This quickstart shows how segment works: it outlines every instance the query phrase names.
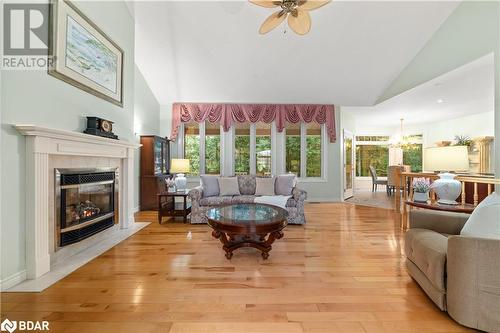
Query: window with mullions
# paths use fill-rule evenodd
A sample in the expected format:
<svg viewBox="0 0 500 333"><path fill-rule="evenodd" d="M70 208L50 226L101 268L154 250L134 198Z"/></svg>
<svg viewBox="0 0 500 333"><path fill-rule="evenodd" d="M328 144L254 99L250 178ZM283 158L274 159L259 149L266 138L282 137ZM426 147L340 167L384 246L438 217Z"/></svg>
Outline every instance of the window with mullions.
<svg viewBox="0 0 500 333"><path fill-rule="evenodd" d="M356 177L370 177L369 167L372 166L376 169L378 176L387 176L387 170L389 159L389 145L375 145L371 144L369 145L356 143Z"/></svg>
<svg viewBox="0 0 500 333"><path fill-rule="evenodd" d="M321 177L322 153L321 130L321 125L316 123L310 123L306 125L306 150L307 154L306 165L306 177Z"/></svg>
<svg viewBox="0 0 500 333"><path fill-rule="evenodd" d="M184 124L184 158L190 160L190 172L187 174L191 176L195 175L199 175L200 167L200 132L199 123L195 122L189 122Z"/></svg>
<svg viewBox="0 0 500 333"><path fill-rule="evenodd" d="M201 173L208 174L220 174L221 168L221 160L220 156L221 146L221 142L220 123L211 123L207 121L206 123L189 122L184 124L184 134L183 138L184 144L184 158L189 159L190 161L190 169L189 176L197 176Z"/></svg>
<svg viewBox="0 0 500 333"><path fill-rule="evenodd" d="M322 135L323 131L323 125L312 123L300 123L296 124L286 124L285 131L285 171L293 173L300 177L312 177L317 178L322 177L323 149Z"/></svg>
<svg viewBox="0 0 500 333"><path fill-rule="evenodd" d="M255 126L255 151L256 171L256 175L263 176L271 176L271 161L272 157L271 150L271 124L263 123L257 123Z"/></svg>
<svg viewBox="0 0 500 333"><path fill-rule="evenodd" d="M300 177L301 165L301 129L300 122L296 124L287 124L285 131L286 142L285 143L285 168L286 172L294 173L297 177Z"/></svg>
<svg viewBox="0 0 500 333"><path fill-rule="evenodd" d="M234 154L234 170L236 175L246 175L250 174L250 123L237 123L235 127Z"/></svg>
<svg viewBox="0 0 500 333"><path fill-rule="evenodd" d="M405 137L405 140L411 143L403 147L403 164L411 166L411 172L422 172L422 165L423 147L422 143L423 137L422 135L410 135Z"/></svg>
<svg viewBox="0 0 500 333"><path fill-rule="evenodd" d="M205 174L220 174L220 166L221 162L220 157L221 146L220 127L219 123L211 123L207 121L205 124L205 138L204 136L205 143Z"/></svg>

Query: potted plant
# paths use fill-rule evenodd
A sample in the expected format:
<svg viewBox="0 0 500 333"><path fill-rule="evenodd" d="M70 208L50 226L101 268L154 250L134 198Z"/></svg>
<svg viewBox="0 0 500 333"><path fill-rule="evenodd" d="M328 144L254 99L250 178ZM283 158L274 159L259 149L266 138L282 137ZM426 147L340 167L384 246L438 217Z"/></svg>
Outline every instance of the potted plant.
<svg viewBox="0 0 500 333"><path fill-rule="evenodd" d="M426 178L415 178L413 181L413 188L414 192L413 199L416 202L426 202L429 198L429 191L431 187L430 180Z"/></svg>

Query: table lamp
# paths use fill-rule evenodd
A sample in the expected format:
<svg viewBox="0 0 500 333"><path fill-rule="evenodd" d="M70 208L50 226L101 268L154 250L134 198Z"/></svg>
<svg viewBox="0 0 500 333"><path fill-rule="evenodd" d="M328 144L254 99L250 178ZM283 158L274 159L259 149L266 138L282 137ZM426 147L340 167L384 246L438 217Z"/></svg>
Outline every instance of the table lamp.
<svg viewBox="0 0 500 333"><path fill-rule="evenodd" d="M438 203L452 205L457 205L456 199L460 196L461 190L461 182L453 178L457 175L451 172L465 172L469 170L468 146L447 146L443 147L436 147L426 148L424 155L424 169L439 173L440 178L433 183L432 186L439 198Z"/></svg>
<svg viewBox="0 0 500 333"><path fill-rule="evenodd" d="M190 161L187 159L172 159L171 161L170 172L176 174L175 179L175 185L177 190L184 190L186 189L187 181L185 176L185 172L186 173L190 171Z"/></svg>

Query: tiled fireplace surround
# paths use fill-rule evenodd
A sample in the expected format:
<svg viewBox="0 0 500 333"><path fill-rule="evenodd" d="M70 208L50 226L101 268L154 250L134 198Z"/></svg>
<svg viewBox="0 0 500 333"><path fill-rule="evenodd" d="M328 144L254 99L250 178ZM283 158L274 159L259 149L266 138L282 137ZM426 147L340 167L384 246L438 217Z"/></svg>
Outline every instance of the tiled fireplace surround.
<svg viewBox="0 0 500 333"><path fill-rule="evenodd" d="M101 232L108 238L124 229L136 229L133 214L134 180L134 151L140 145L118 140L105 138L74 132L47 128L31 125L15 125L16 129L22 134L26 136L26 272L26 279L37 279L49 272L54 265L71 259L70 257L90 246L95 246L103 237L98 234L74 244L59 248L56 252L55 235L55 196L54 185L56 168L80 168L117 167L119 171L118 217L119 221L115 226Z"/></svg>

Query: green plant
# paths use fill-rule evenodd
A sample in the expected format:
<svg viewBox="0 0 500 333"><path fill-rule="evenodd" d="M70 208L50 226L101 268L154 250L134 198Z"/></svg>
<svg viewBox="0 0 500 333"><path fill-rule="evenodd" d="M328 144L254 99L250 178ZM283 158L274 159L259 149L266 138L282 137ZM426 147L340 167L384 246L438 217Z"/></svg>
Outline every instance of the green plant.
<svg viewBox="0 0 500 333"><path fill-rule="evenodd" d="M470 146L472 143L472 141L470 137L465 135L455 135L455 141L456 141L455 145L458 146Z"/></svg>

